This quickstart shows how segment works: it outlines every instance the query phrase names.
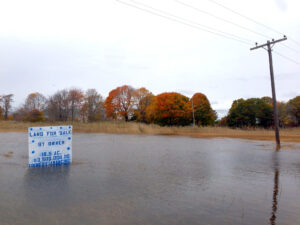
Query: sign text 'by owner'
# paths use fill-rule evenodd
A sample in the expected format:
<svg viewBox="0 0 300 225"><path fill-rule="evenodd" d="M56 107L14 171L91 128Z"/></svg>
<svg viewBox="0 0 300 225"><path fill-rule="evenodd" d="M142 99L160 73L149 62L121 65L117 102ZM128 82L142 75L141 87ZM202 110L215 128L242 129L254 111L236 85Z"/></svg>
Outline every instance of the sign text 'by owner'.
<svg viewBox="0 0 300 225"><path fill-rule="evenodd" d="M72 126L50 126L48 127L32 127L28 128L29 152L29 167L43 167L47 166L54 165L68 164L72 162Z"/></svg>

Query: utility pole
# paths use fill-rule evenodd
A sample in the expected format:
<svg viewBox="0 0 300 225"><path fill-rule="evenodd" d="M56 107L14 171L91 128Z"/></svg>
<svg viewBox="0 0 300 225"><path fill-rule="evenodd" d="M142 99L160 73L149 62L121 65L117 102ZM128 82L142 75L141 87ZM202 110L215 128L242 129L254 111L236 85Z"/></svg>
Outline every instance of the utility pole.
<svg viewBox="0 0 300 225"><path fill-rule="evenodd" d="M281 148L280 147L279 126L278 115L277 105L275 88L274 75L273 65L272 54L272 48L276 43L281 42L287 40L287 38L285 35L284 38L276 40L272 39L272 41L267 41L267 43L261 45L257 45L257 43L256 42L256 47L251 48L250 50L254 50L259 48L263 48L268 51L269 60L270 74L271 80L272 96L273 108L274 114L274 118L275 132L276 142L277 148Z"/></svg>

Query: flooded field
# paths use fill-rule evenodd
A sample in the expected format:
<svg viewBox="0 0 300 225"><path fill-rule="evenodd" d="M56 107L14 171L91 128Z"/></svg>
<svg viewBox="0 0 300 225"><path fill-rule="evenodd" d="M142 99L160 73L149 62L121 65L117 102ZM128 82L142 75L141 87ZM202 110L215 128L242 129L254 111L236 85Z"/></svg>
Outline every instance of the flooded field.
<svg viewBox="0 0 300 225"><path fill-rule="evenodd" d="M174 225L185 224L189 225L198 224L204 225L213 224L232 225L239 224L268 224L289 225L300 224L300 144L286 144L280 152L276 152L272 142L241 140L237 139L200 139L180 137L122 135L92 134L74 134L73 139L73 165L45 168L28 168L27 133L0 133L0 225L89 225L93 224L102 225L155 225L166 224Z"/></svg>

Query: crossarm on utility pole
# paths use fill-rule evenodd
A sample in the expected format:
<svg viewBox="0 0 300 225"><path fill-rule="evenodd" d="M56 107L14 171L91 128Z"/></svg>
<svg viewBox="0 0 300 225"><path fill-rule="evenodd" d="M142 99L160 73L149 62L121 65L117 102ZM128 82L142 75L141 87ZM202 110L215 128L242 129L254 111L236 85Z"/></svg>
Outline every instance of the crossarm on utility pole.
<svg viewBox="0 0 300 225"><path fill-rule="evenodd" d="M270 76L271 80L272 96L273 109L274 113L274 117L275 135L277 148L280 148L280 144L279 127L278 113L277 106L276 94L275 89L274 72L273 68L272 51L272 46L270 45L274 45L276 43L287 40L287 38L285 35L284 38L276 40L268 41L265 44L259 45L256 44L257 46L250 49L250 50L254 50L259 48L263 48L267 46L267 49L269 58Z"/></svg>
<svg viewBox="0 0 300 225"><path fill-rule="evenodd" d="M267 43L253 47L254 48L250 48L250 50L255 50L259 48L262 48L268 46L268 42L270 45L273 44L283 41L287 40L287 39L286 35L284 38L278 40L268 41Z"/></svg>

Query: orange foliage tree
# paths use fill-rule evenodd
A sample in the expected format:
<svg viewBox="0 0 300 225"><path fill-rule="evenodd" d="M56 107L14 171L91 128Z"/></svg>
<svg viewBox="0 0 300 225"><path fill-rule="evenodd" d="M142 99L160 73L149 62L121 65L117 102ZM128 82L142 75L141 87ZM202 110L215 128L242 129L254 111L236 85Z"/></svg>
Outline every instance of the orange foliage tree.
<svg viewBox="0 0 300 225"><path fill-rule="evenodd" d="M24 108L25 109L22 109L18 110L19 116L21 119L22 117L24 121L37 122L43 121L45 120L44 113L45 112L43 112L46 106L46 98L41 94L37 92L36 92L28 95L25 101ZM24 114L22 116L22 112L26 114Z"/></svg>
<svg viewBox="0 0 300 225"><path fill-rule="evenodd" d="M180 126L187 125L191 124L191 105L189 101L189 98L185 96L178 93L172 92L170 93L164 93L160 94L155 97L153 102L147 107L146 114L147 122L153 122L163 126L180 125Z"/></svg>
<svg viewBox="0 0 300 225"><path fill-rule="evenodd" d="M36 92L28 95L25 101L25 108L27 111L31 111L35 110L42 111L45 109L46 102L46 98L41 94L37 92Z"/></svg>
<svg viewBox="0 0 300 225"><path fill-rule="evenodd" d="M213 125L215 120L216 120L216 114L214 110L212 109L209 101L205 95L201 93L198 93L194 94L191 100L192 102L193 100L194 111L196 124L203 126L212 125Z"/></svg>
<svg viewBox="0 0 300 225"><path fill-rule="evenodd" d="M121 118L122 118L126 121L128 121L133 115L133 98L134 88L131 87L127 85L123 85L125 86L118 87L109 92L109 96L106 98L105 103L106 114L108 118L116 119Z"/></svg>
<svg viewBox="0 0 300 225"><path fill-rule="evenodd" d="M36 122L40 122L45 120L44 114L43 112L36 109L34 109L32 110L26 114L26 118L25 116L24 121Z"/></svg>
<svg viewBox="0 0 300 225"><path fill-rule="evenodd" d="M148 90L147 89L142 87L143 88L136 89L133 94L134 113L134 116L137 121L142 122L146 122L146 110L148 106L152 103L154 99L154 95Z"/></svg>

